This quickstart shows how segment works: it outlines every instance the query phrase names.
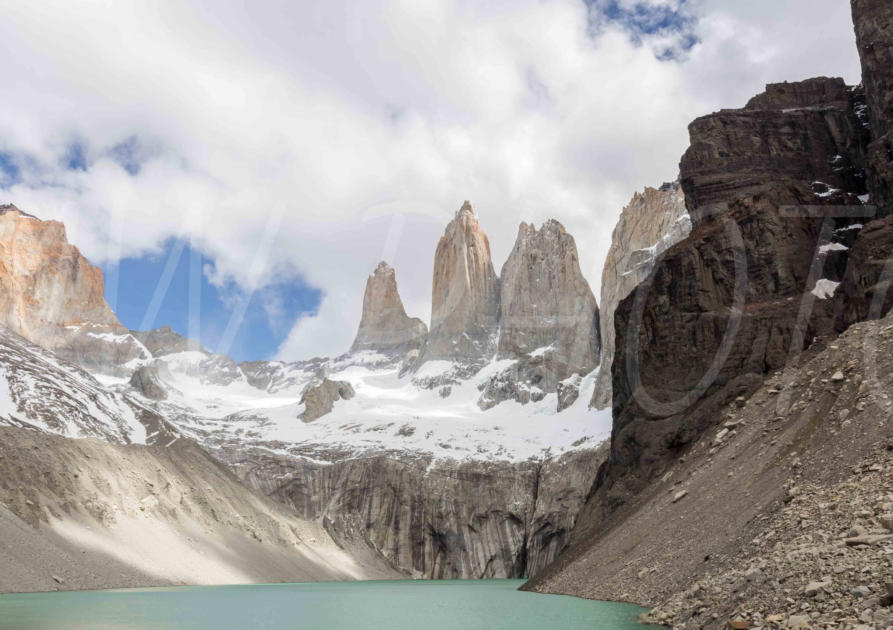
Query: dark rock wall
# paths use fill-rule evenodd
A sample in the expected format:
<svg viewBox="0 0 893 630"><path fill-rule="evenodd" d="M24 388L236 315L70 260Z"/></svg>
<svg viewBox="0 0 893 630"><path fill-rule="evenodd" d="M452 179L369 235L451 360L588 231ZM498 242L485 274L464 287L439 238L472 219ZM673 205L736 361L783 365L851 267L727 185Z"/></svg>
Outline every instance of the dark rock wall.
<svg viewBox="0 0 893 630"><path fill-rule="evenodd" d="M597 451L581 451L543 462L450 462L391 455L368 456L327 465L258 453L247 455L242 452L224 456L247 483L291 507L299 516L323 522L334 538L352 544L363 542L407 574L421 578L518 578L535 574L556 558L567 543L577 514L594 479L602 455Z"/></svg>

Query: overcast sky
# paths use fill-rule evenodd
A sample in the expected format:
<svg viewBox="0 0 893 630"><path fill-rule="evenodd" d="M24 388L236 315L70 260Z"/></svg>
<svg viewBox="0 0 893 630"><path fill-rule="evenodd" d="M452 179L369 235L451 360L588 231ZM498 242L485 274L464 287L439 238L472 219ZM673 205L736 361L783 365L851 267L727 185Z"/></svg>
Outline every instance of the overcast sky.
<svg viewBox="0 0 893 630"><path fill-rule="evenodd" d="M858 84L860 74L847 1L839 0L487 0L177 2L12 2L0 1L0 81L0 198L36 215L66 221L70 238L94 263L113 266L119 258L158 260L174 239L184 239L201 254L203 279L230 295L261 288L263 298L253 301L281 321L268 353L290 358L344 352L356 333L365 279L382 257L394 266L408 312L428 321L434 249L443 228L466 198L472 202L489 237L498 272L512 245L519 223L559 219L576 238L584 273L598 296L600 272L618 213L635 191L675 179L691 119L723 107L740 107L766 83L829 74ZM291 286L315 302L282 309L275 288Z"/></svg>

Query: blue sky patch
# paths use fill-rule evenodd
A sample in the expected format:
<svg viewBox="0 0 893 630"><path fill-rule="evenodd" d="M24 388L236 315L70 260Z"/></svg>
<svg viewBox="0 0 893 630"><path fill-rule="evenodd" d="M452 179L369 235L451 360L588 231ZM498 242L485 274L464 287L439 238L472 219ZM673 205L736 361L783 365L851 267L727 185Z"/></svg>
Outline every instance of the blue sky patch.
<svg viewBox="0 0 893 630"><path fill-rule="evenodd" d="M664 61L678 59L699 42L695 32L697 20L690 11L690 3L685 0L680 0L676 6L654 5L647 2L622 3L618 0L584 0L590 11L590 25L595 34L603 24L619 25L627 31L634 42L641 43L647 36L669 36L673 43L655 50L657 58Z"/></svg>
<svg viewBox="0 0 893 630"><path fill-rule="evenodd" d="M12 153L0 151L0 187L8 187L16 183L20 178L20 169Z"/></svg>
<svg viewBox="0 0 893 630"><path fill-rule="evenodd" d="M225 353L238 361L270 358L285 339L299 316L315 314L322 296L320 291L299 282L269 286L249 296L234 286L218 287L208 282L204 267L214 263L182 240L170 239L161 253L138 258L125 258L118 264L104 265L106 298L124 325L131 329L156 328L167 324L182 335L197 338L207 350Z"/></svg>

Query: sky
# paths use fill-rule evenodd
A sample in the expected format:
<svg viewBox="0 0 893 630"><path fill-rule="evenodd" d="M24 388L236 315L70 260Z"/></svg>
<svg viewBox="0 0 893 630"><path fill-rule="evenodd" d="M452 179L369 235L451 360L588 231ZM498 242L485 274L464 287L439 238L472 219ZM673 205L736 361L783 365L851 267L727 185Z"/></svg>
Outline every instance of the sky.
<svg viewBox="0 0 893 630"><path fill-rule="evenodd" d="M34 3L0 0L0 41L5 56L0 72L0 203L12 202L25 212L66 222L70 240L106 272L107 296L126 326L169 325L239 359L296 359L345 352L357 330L366 278L382 258L393 265L408 314L429 320L434 251L445 226L465 199L472 201L490 241L497 273L508 256L520 223L558 219L576 239L583 272L598 297L601 271L617 216L636 191L676 179L690 120L725 107L739 107L770 82L827 75L859 83L859 68L848 4L839 0L422 0L202 2L49 1Z"/></svg>

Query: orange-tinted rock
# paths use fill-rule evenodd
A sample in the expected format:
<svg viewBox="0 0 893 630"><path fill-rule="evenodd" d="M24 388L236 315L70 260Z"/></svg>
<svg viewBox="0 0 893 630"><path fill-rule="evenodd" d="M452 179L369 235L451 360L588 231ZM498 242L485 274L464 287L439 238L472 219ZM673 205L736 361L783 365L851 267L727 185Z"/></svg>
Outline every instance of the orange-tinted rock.
<svg viewBox="0 0 893 630"><path fill-rule="evenodd" d="M492 263L489 242L470 203L466 201L447 227L437 246L434 267L431 326L424 355L424 360L441 359L474 362L494 354L499 311L499 282Z"/></svg>

